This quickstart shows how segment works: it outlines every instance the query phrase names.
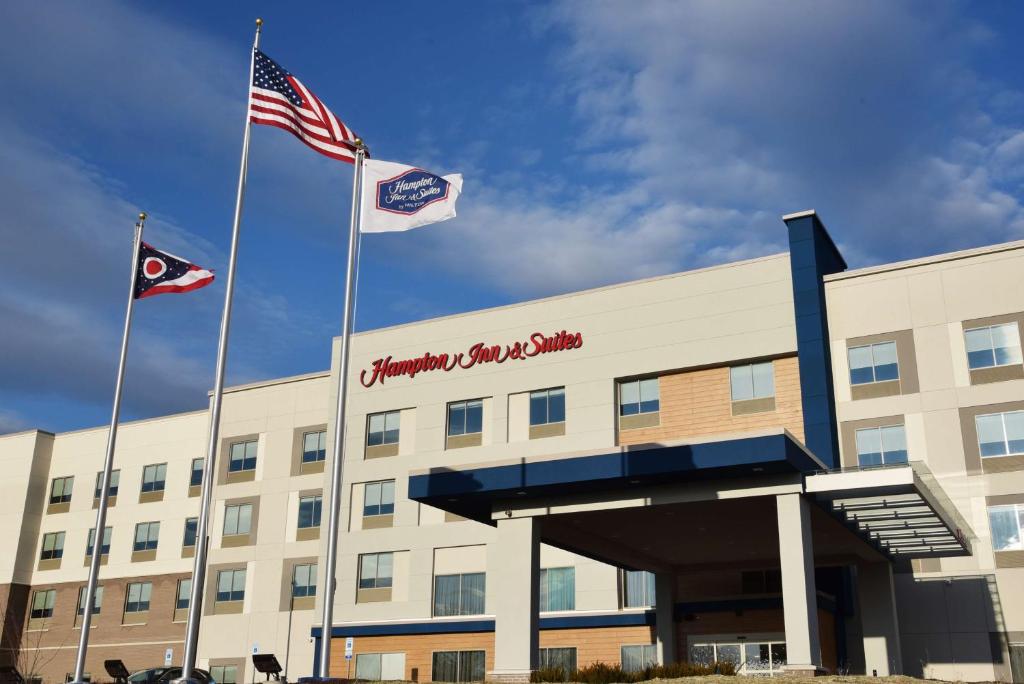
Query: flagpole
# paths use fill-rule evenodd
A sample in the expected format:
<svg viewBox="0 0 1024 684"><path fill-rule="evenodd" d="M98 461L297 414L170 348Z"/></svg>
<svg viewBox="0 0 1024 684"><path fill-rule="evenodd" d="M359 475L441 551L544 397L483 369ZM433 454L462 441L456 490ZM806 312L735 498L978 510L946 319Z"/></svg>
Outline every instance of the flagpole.
<svg viewBox="0 0 1024 684"><path fill-rule="evenodd" d="M89 641L92 612L98 577L109 497L109 486L112 470L122 396L123 385L135 296L135 289L138 267L138 259L144 226L148 214L141 212L135 225L132 255L130 285L115 387L111 420L108 432L108 439L96 518L96 523L89 575L86 590L81 631L76 658L73 682L79 684L83 682L86 655Z"/></svg>
<svg viewBox="0 0 1024 684"><path fill-rule="evenodd" d="M347 270L340 353L338 389L333 442L331 473L331 491L329 505L328 541L324 578L327 585L323 595L321 644L319 656L318 670L315 674L318 679L330 679L329 669L330 661L334 598L337 586L336 573L338 542L338 526L340 510L345 434L345 421L349 359L349 345L353 324L354 295L355 291L354 283L358 256L358 243L363 167L366 149L361 140L357 138L353 182Z"/></svg>
<svg viewBox="0 0 1024 684"><path fill-rule="evenodd" d="M250 104L247 103L246 114L226 285L225 299L221 323L211 411L208 447L203 469L201 510L197 526L197 540L192 579L181 678L176 682L198 682L191 676L195 667L209 542L209 523L211 508L213 484L216 471L216 461L226 362L240 226L247 174L251 126L250 119ZM250 70L247 88L251 95L255 53L259 46L263 20L257 17L254 42L250 57Z"/></svg>

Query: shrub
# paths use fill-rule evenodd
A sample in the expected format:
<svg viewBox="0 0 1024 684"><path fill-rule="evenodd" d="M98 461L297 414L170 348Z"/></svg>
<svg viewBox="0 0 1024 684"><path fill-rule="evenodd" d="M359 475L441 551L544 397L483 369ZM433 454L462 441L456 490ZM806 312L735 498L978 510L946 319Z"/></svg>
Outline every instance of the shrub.
<svg viewBox="0 0 1024 684"><path fill-rule="evenodd" d="M687 677L718 675L732 676L736 674L735 666L728 662L715 662L704 664L685 662L678 662L665 665L652 665L641 671L633 672L625 672L621 666L598 662L567 673L562 667L543 668L534 672L531 676L531 682L544 683L573 682L584 684L631 684L656 679L671 679Z"/></svg>
<svg viewBox="0 0 1024 684"><path fill-rule="evenodd" d="M563 667L547 667L538 669L531 674L530 681L536 683L549 683L553 682L557 683L569 681L569 675Z"/></svg>

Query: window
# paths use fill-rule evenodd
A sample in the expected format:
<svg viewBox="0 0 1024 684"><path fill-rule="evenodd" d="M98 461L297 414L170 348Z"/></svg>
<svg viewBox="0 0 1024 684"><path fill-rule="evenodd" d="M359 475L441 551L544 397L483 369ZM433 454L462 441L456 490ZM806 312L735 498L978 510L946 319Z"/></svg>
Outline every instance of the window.
<svg viewBox="0 0 1024 684"><path fill-rule="evenodd" d="M244 504L226 505L223 532L224 536L235 535L249 535L251 530L252 514L253 507L251 503Z"/></svg>
<svg viewBox="0 0 1024 684"><path fill-rule="evenodd" d="M319 527L321 522L322 496L319 495L308 496L300 497L299 501L298 524L298 529Z"/></svg>
<svg viewBox="0 0 1024 684"><path fill-rule="evenodd" d="M360 556L359 589L388 588L392 586L393 563L393 556L391 552L382 553L364 554Z"/></svg>
<svg viewBox="0 0 1024 684"><path fill-rule="evenodd" d="M1019 454L1024 454L1024 411L1014 411L1014 412L980 415L976 417L976 424L981 457L995 457Z"/></svg>
<svg viewBox="0 0 1024 684"><path fill-rule="evenodd" d="M646 571L624 571L624 584L623 600L624 608L655 607L655 577L653 573Z"/></svg>
<svg viewBox="0 0 1024 684"><path fill-rule="evenodd" d="M540 594L539 604L541 611L568 611L575 610L575 569L571 567L561 568L541 569L539 578Z"/></svg>
<svg viewBox="0 0 1024 684"><path fill-rule="evenodd" d="M564 387L545 390L530 392L530 426L565 422L565 396Z"/></svg>
<svg viewBox="0 0 1024 684"><path fill-rule="evenodd" d="M65 536L65 532L44 533L40 559L43 560L58 559L62 558Z"/></svg>
<svg viewBox="0 0 1024 684"><path fill-rule="evenodd" d="M393 514L394 510L394 490L395 484L394 480L366 483L364 491L364 499L363 516L388 515Z"/></svg>
<svg viewBox="0 0 1024 684"><path fill-rule="evenodd" d="M1022 357L1018 326L1015 322L966 330L965 334L969 368L975 369L1018 364L1022 363Z"/></svg>
<svg viewBox="0 0 1024 684"><path fill-rule="evenodd" d="M153 550L157 548L159 535L160 522L146 522L136 524L135 537L133 551L138 551Z"/></svg>
<svg viewBox="0 0 1024 684"><path fill-rule="evenodd" d="M1024 530L1024 504L1012 504L1014 505L995 506L988 509L992 540L993 551L1003 551L1024 550L1024 538L1022 534Z"/></svg>
<svg viewBox="0 0 1024 684"><path fill-rule="evenodd" d="M305 597L314 597L316 594L316 587L318 564L313 563L311 564L303 564L294 566L292 578L292 596L296 598Z"/></svg>
<svg viewBox="0 0 1024 684"><path fill-rule="evenodd" d="M235 570L225 570L218 572L218 578L216 600L218 602L235 601L244 601L246 577L246 569L237 569Z"/></svg>
<svg viewBox="0 0 1024 684"><path fill-rule="evenodd" d="M555 668L560 668L567 676L577 669L577 649L574 647L559 647L557 648L543 648L539 649L539 660L538 664L540 669Z"/></svg>
<svg viewBox="0 0 1024 684"><path fill-rule="evenodd" d="M900 425L882 427L859 429L855 432L858 460L858 465L863 466L876 466L907 462L907 451L904 426Z"/></svg>
<svg viewBox="0 0 1024 684"><path fill-rule="evenodd" d="M619 383L619 408L620 416L659 412L659 378L649 378L640 380L624 381Z"/></svg>
<svg viewBox="0 0 1024 684"><path fill-rule="evenodd" d="M237 684L237 666L231 665L223 665L219 666L211 666L209 670L212 680L218 684Z"/></svg>
<svg viewBox="0 0 1024 684"><path fill-rule="evenodd" d="M437 682L475 682L484 680L485 670L485 651L441 651L433 653L431 680Z"/></svg>
<svg viewBox="0 0 1024 684"><path fill-rule="evenodd" d="M96 615L100 614L103 594L103 586L97 586L93 598L93 606L91 614ZM81 587L79 591L79 595L77 607L77 616L84 617L87 587Z"/></svg>
<svg viewBox="0 0 1024 684"><path fill-rule="evenodd" d="M405 653L370 653L370 654L356 654L356 679L366 681L400 681L408 679L405 674Z"/></svg>
<svg viewBox="0 0 1024 684"><path fill-rule="evenodd" d="M642 645L626 645L621 647L621 655L622 669L626 672L637 672L657 663L656 645L652 644L644 644Z"/></svg>
<svg viewBox="0 0 1024 684"><path fill-rule="evenodd" d="M399 443L400 417L400 411L391 411L391 412L372 414L368 416L367 446L374 446L386 444L395 444Z"/></svg>
<svg viewBox="0 0 1024 684"><path fill-rule="evenodd" d="M205 459L203 458L196 458L192 460L190 475L190 487L195 486L200 486L202 483Z"/></svg>
<svg viewBox="0 0 1024 684"><path fill-rule="evenodd" d="M482 433L482 399L451 403L448 407L448 435L453 436Z"/></svg>
<svg viewBox="0 0 1024 684"><path fill-rule="evenodd" d="M143 477L141 492L152 492L163 491L165 487L166 473L167 463L144 466Z"/></svg>
<svg viewBox="0 0 1024 684"><path fill-rule="evenodd" d="M775 397L773 362L766 362L730 367L730 377L731 397L732 401L742 401Z"/></svg>
<svg viewBox="0 0 1024 684"><path fill-rule="evenodd" d="M311 463L324 461L326 456L326 431L308 432L303 434L303 444L302 463Z"/></svg>
<svg viewBox="0 0 1024 684"><path fill-rule="evenodd" d="M257 454L257 441L240 442L231 444L230 449L230 458L228 466L228 472L238 472L255 470Z"/></svg>
<svg viewBox="0 0 1024 684"><path fill-rule="evenodd" d="M36 591L33 596L32 608L30 615L30 619L43 619L52 617L55 601L56 592L53 588L48 590Z"/></svg>
<svg viewBox="0 0 1024 684"><path fill-rule="evenodd" d="M54 478L52 481L49 502L51 504L67 503L71 500L74 476Z"/></svg>
<svg viewBox="0 0 1024 684"><path fill-rule="evenodd" d="M485 573L469 573L465 574L445 575L434 576L434 617L484 614L485 600Z"/></svg>
<svg viewBox="0 0 1024 684"><path fill-rule="evenodd" d="M103 538L100 550L100 554L103 555L109 554L110 550L112 531L112 527L109 526L104 528ZM96 528L91 528L88 533L86 555L90 557L93 553L96 533Z"/></svg>
<svg viewBox="0 0 1024 684"><path fill-rule="evenodd" d="M108 488L108 497L114 497L118 495L119 483L120 470L112 470ZM99 500L101 493L101 489L103 473L102 471L97 474L94 492L94 498Z"/></svg>
<svg viewBox="0 0 1024 684"><path fill-rule="evenodd" d="M128 584L126 595L125 613L137 613L149 611L152 589L152 582L134 582Z"/></svg>
<svg viewBox="0 0 1024 684"><path fill-rule="evenodd" d="M183 546L186 547L196 546L198 522L198 518L194 517L186 519L184 527L183 540Z"/></svg>
<svg viewBox="0 0 1024 684"><path fill-rule="evenodd" d="M190 598L192 583L190 578L178 580L177 587L175 610L183 610L188 608L190 604Z"/></svg>
<svg viewBox="0 0 1024 684"><path fill-rule="evenodd" d="M848 355L850 370L850 381L852 385L864 384L894 380L899 378L897 351L895 342L885 342L852 347L848 351Z"/></svg>

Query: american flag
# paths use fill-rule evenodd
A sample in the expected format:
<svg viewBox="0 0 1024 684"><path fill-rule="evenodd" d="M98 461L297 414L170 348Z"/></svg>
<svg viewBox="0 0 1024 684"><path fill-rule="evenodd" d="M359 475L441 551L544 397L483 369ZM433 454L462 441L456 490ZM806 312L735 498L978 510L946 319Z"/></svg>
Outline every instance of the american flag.
<svg viewBox="0 0 1024 684"><path fill-rule="evenodd" d="M290 132L314 150L334 159L354 163L356 135L327 108L302 82L261 51L256 50L250 97L249 115L252 123L274 126Z"/></svg>

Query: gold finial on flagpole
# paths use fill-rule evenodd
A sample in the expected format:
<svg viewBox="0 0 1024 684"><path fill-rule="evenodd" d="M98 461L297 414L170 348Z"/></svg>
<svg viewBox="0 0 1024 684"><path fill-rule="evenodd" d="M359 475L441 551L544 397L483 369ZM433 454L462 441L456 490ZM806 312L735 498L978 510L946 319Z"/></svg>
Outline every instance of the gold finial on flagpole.
<svg viewBox="0 0 1024 684"><path fill-rule="evenodd" d="M138 216L139 221L144 221L146 220L148 216L146 212L140 212Z"/></svg>
<svg viewBox="0 0 1024 684"><path fill-rule="evenodd" d="M263 23L263 19L261 18L256 18L255 22L257 27L257 30L261 30L260 29Z"/></svg>

